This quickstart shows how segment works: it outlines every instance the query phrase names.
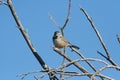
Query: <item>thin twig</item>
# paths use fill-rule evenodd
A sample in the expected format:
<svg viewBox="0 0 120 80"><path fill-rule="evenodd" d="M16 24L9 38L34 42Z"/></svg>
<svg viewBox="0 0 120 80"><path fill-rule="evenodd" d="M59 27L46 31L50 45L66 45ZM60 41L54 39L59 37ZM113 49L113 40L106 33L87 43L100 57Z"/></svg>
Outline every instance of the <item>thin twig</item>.
<svg viewBox="0 0 120 80"><path fill-rule="evenodd" d="M64 57L61 65L63 65L65 63L66 59ZM63 53L66 54L66 48L64 46L63 50Z"/></svg>
<svg viewBox="0 0 120 80"><path fill-rule="evenodd" d="M68 13L64 24L62 28L58 23L49 12L48 15L49 16L51 21L60 29L63 36L64 36L64 28L65 28L67 24L70 19L70 15L71 5L72 0L69 0Z"/></svg>
<svg viewBox="0 0 120 80"><path fill-rule="evenodd" d="M97 36L100 41L101 44L105 51L107 56L107 60L110 61L111 64L115 66L116 66L118 65L114 62L113 61L110 57L110 54L101 36L94 23L92 19L83 8L80 8L80 10L84 13L91 25L95 32Z"/></svg>
<svg viewBox="0 0 120 80"><path fill-rule="evenodd" d="M114 68L120 70L120 67L118 66L111 65L107 65L103 67L98 70L93 74L95 75L92 75L92 77L98 74L102 71L108 68Z"/></svg>
<svg viewBox="0 0 120 80"><path fill-rule="evenodd" d="M67 24L70 19L70 15L71 7L72 0L69 0L68 12L68 16L67 14L66 20L62 28L61 29L62 34L64 37L64 33L63 35L64 31L64 27L65 28Z"/></svg>
<svg viewBox="0 0 120 80"><path fill-rule="evenodd" d="M110 65L108 63L100 59L90 58L85 58L87 59L82 59L79 61L87 61L85 60L90 61L97 61L105 64L106 65Z"/></svg>
<svg viewBox="0 0 120 80"><path fill-rule="evenodd" d="M43 72L40 70L37 70L33 71L21 74L17 75L17 77L21 77L21 79L24 79L27 75L36 73Z"/></svg>
<svg viewBox="0 0 120 80"><path fill-rule="evenodd" d="M106 59L107 59L107 57L99 51L96 52L99 54Z"/></svg>
<svg viewBox="0 0 120 80"><path fill-rule="evenodd" d="M75 72L66 72L62 73L63 75L72 76L70 77L81 76L91 76L95 74L91 73L80 73L82 74ZM101 77L105 79L113 80L115 80L107 76L100 74L96 74L95 76ZM60 71L56 71L56 74L62 74L60 73L62 72ZM94 78L93 77L93 79L94 79Z"/></svg>
<svg viewBox="0 0 120 80"><path fill-rule="evenodd" d="M107 60L112 64L115 66L116 66L112 59L111 58L109 59L104 55L100 52L98 51L96 52L99 54Z"/></svg>
<svg viewBox="0 0 120 80"><path fill-rule="evenodd" d="M63 60L61 65L64 66L64 64L66 60L67 59L63 57ZM66 54L66 48L64 46L63 51L63 53ZM60 80L63 80L63 75L61 73L60 78ZM65 71L65 67L60 69L62 70L60 71L64 72Z"/></svg>
<svg viewBox="0 0 120 80"><path fill-rule="evenodd" d="M60 68L60 70L64 68L66 68L70 66L74 63L84 61L93 61L100 62L106 65L110 65L108 63L100 59L90 58L86 58L84 59L80 59L74 60L70 62L65 63L59 67L55 69L59 70Z"/></svg>
<svg viewBox="0 0 120 80"><path fill-rule="evenodd" d="M37 80L40 80L35 76L33 77Z"/></svg>
<svg viewBox="0 0 120 80"><path fill-rule="evenodd" d="M71 47L71 49L75 52L83 59L85 59L85 58L79 51L74 48ZM96 70L94 66L88 61L87 60L85 61L96 73Z"/></svg>
<svg viewBox="0 0 120 80"><path fill-rule="evenodd" d="M118 35L116 35L118 41L120 44L120 36Z"/></svg>
<svg viewBox="0 0 120 80"><path fill-rule="evenodd" d="M80 59L74 60L71 62L64 63L64 65L62 65L58 68L56 69L61 69L67 67L68 67L74 63L84 61L95 61L100 62L106 65L110 65L108 63L100 59L90 58L86 58L84 59Z"/></svg>
<svg viewBox="0 0 120 80"><path fill-rule="evenodd" d="M70 62L66 63L64 63L64 65L59 68L64 68L68 67L74 63L81 61L78 59L76 60L74 60Z"/></svg>
<svg viewBox="0 0 120 80"><path fill-rule="evenodd" d="M0 1L0 5L4 4L5 5L9 5L7 3L1 0Z"/></svg>
<svg viewBox="0 0 120 80"><path fill-rule="evenodd" d="M113 80L113 79L109 77L102 74L99 74L95 73L97 74L93 73L95 74L91 73L81 73L81 74L77 72L73 72L69 71L64 72L54 69L53 69L50 71L56 73L54 74L59 74L60 76L60 74L69 76L73 77L78 76L96 76L101 77L105 79ZM30 73L31 74L32 73L45 72L45 74L43 74L35 78L38 79L42 78L46 75L48 75L46 73L48 72L45 70L37 70L35 71L34 71L22 74L19 76L23 76ZM117 66L110 65L109 64L107 68L115 68ZM104 70L106 68L104 67L103 66L101 70ZM76 61L77 61L77 60L76 59Z"/></svg>
<svg viewBox="0 0 120 80"><path fill-rule="evenodd" d="M48 15L51 21L60 29L61 29L61 27L58 23L49 12Z"/></svg>

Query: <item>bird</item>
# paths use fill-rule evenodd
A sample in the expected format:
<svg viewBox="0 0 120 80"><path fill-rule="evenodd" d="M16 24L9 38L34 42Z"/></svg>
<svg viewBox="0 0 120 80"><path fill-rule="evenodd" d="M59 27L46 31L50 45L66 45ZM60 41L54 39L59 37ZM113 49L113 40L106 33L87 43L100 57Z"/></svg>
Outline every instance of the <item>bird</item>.
<svg viewBox="0 0 120 80"><path fill-rule="evenodd" d="M79 46L73 45L65 39L65 38L59 31L55 31L53 37L53 42L55 47L58 48L63 48L67 47L74 48L79 50L81 48L77 47Z"/></svg>

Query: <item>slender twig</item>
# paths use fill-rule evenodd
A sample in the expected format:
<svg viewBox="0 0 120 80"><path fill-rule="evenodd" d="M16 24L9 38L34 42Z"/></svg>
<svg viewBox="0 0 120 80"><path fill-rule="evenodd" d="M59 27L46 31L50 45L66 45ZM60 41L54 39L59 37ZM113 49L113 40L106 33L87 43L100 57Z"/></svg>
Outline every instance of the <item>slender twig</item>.
<svg viewBox="0 0 120 80"><path fill-rule="evenodd" d="M80 8L83 13L84 13L91 25L95 32L97 36L100 41L101 44L105 51L107 56L107 60L110 61L111 64L115 66L116 66L118 65L114 62L113 61L110 57L110 54L101 36L94 23L92 19L83 8Z"/></svg>
<svg viewBox="0 0 120 80"><path fill-rule="evenodd" d="M66 72L61 71L54 69L50 71L55 73L56 74L63 75L72 76L70 77L81 76L89 76L87 75L92 76L96 76L108 79L113 80L113 79L109 77L102 74L97 74L99 73L105 69L108 68L117 68L117 67L112 65L108 65L104 67L103 67L100 69L95 73L81 73L81 74L77 72L66 71ZM36 71L28 72L23 74L17 75L23 77L27 75L35 73L43 72L45 73L35 78L38 79L43 78L46 74L47 76L47 71L45 70L34 70ZM90 60L91 60L91 59L90 58ZM76 61L77 61L77 60L76 59Z"/></svg>
<svg viewBox="0 0 120 80"><path fill-rule="evenodd" d="M106 65L110 65L108 63L100 59L90 58L86 58L84 59L78 59L71 62L69 62L65 64L66 66L67 67L74 63L75 62L88 61L95 61L103 63Z"/></svg>
<svg viewBox="0 0 120 80"><path fill-rule="evenodd" d="M40 64L44 69L48 69L49 71L49 68L45 63L41 57L40 54L39 56L36 50L33 46L33 45L28 36L28 35L24 29L18 17L14 8L11 0L7 0L7 3L10 10L14 18L14 20L15 20L18 27L18 28L23 36L29 47L33 54ZM51 80L57 80L59 79L52 73L47 74L49 75L50 79ZM54 77L51 78L51 76L53 76L54 75Z"/></svg>
<svg viewBox="0 0 120 80"><path fill-rule="evenodd" d="M104 55L102 53L98 51L96 52L99 54L107 60L112 64L115 66L118 66L116 65L115 64L111 58L109 59Z"/></svg>
<svg viewBox="0 0 120 80"><path fill-rule="evenodd" d="M103 67L98 70L94 73L95 74L91 76L93 77L98 74L104 70L108 68L112 68L119 69L120 71L120 67L118 66L111 65L107 65Z"/></svg>
<svg viewBox="0 0 120 80"><path fill-rule="evenodd" d="M70 62L64 63L63 65L59 65L61 66L55 69L57 70L61 69L60 70L64 68L66 68L72 65L73 63L85 61L94 61L102 63L106 65L110 65L108 63L100 59L90 58L86 58L84 59L80 59L74 60ZM96 69L96 71L97 71L97 70Z"/></svg>
<svg viewBox="0 0 120 80"><path fill-rule="evenodd" d="M9 5L7 3L1 0L0 1L0 5L4 4L5 5Z"/></svg>
<svg viewBox="0 0 120 80"><path fill-rule="evenodd" d="M118 41L120 44L120 36L118 35L116 35Z"/></svg>
<svg viewBox="0 0 120 80"><path fill-rule="evenodd" d="M68 23L70 19L70 15L71 5L72 0L69 0L68 12L64 25L61 27L58 23L49 12L48 15L49 16L51 21L60 29L63 36L64 36L64 30L67 25L67 23Z"/></svg>
<svg viewBox="0 0 120 80"><path fill-rule="evenodd" d="M72 65L73 63L85 61L95 61L100 62L106 65L110 65L108 63L100 59L90 58L86 58L84 59L80 59L74 60L71 62L69 62L65 63L58 68L56 69L60 69L68 67ZM97 71L97 70L96 69L96 71Z"/></svg>
<svg viewBox="0 0 120 80"><path fill-rule="evenodd" d="M72 0L69 0L68 13L67 17L66 18L65 22L62 28L61 27L61 32L64 37L64 29L69 21L70 20L70 16L71 6Z"/></svg>
<svg viewBox="0 0 120 80"><path fill-rule="evenodd" d="M65 75L74 76L89 76L87 75L92 76L94 74L90 73L85 73L79 74L80 73L75 74L77 73L73 74L74 73L70 74L66 74L65 72ZM100 74L96 74L95 76L101 77L106 79L113 80L113 79L107 76Z"/></svg>
<svg viewBox="0 0 120 80"><path fill-rule="evenodd" d="M72 64L80 61L80 59L76 59L78 60L74 60L70 62L66 63L63 64L65 65L61 65L60 68L66 68L72 65Z"/></svg>
<svg viewBox="0 0 120 80"><path fill-rule="evenodd" d="M68 11L68 15L67 15L65 23L62 28L63 30L65 28L67 24L70 19L70 17L71 5L72 0L69 0L69 4Z"/></svg>
<svg viewBox="0 0 120 80"><path fill-rule="evenodd" d="M108 63L100 59L90 58L85 58L87 59L82 59L79 61L87 61L85 60L90 61L95 61L103 63L106 65L110 65Z"/></svg>
<svg viewBox="0 0 120 80"><path fill-rule="evenodd" d="M66 60L67 59L63 57L63 60L61 65L64 66L64 64ZM64 46L63 51L63 53L66 54L66 48ZM63 75L61 73L60 78L60 80L63 80ZM65 71L65 67L60 69L62 70L60 71L64 72Z"/></svg>
<svg viewBox="0 0 120 80"><path fill-rule="evenodd" d="M64 57L61 65L63 65L65 63L66 59ZM66 48L64 46L63 50L63 53L66 54Z"/></svg>
<svg viewBox="0 0 120 80"><path fill-rule="evenodd" d="M99 51L96 52L99 54L106 59L107 59L107 57Z"/></svg>
<svg viewBox="0 0 120 80"><path fill-rule="evenodd" d="M71 47L71 49L75 52L83 59L85 59L85 58L79 51L74 48ZM94 66L88 61L87 60L85 61L96 73L96 70Z"/></svg>
<svg viewBox="0 0 120 80"><path fill-rule="evenodd" d="M37 80L40 80L35 76L33 77Z"/></svg>
<svg viewBox="0 0 120 80"><path fill-rule="evenodd" d="M24 79L27 75L36 73L43 72L40 70L37 70L33 71L21 74L17 75L17 77L21 77L21 79Z"/></svg>
<svg viewBox="0 0 120 80"><path fill-rule="evenodd" d="M49 12L48 15L51 21L60 29L61 29L61 26L59 24L53 17Z"/></svg>
<svg viewBox="0 0 120 80"><path fill-rule="evenodd" d="M75 76L93 76L94 74L93 73L82 73L81 74L76 72L63 72L61 73L61 71L56 71L56 74L63 74L63 75L71 76L71 77L75 77ZM112 79L111 77L106 76L102 74L97 74L94 76L101 77L105 79L114 80L114 79ZM94 77L93 80L94 80ZM91 78L92 79L92 78Z"/></svg>

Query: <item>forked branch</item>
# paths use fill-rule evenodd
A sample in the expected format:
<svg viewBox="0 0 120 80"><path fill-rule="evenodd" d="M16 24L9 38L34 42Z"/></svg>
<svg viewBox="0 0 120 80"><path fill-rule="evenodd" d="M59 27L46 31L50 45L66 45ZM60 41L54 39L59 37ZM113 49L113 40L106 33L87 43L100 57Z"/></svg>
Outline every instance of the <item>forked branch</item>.
<svg viewBox="0 0 120 80"><path fill-rule="evenodd" d="M114 62L113 61L110 56L110 54L101 36L94 23L92 19L83 8L80 8L80 9L85 15L90 23L96 34L102 46L106 53L107 57L106 58L112 65L116 66L118 65ZM104 58L105 58L105 57L104 56Z"/></svg>
<svg viewBox="0 0 120 80"><path fill-rule="evenodd" d="M61 29L62 34L64 37L64 29L67 25L67 23L68 23L70 19L70 15L71 7L72 0L69 0L68 13L67 17L66 18L65 22L62 28Z"/></svg>
<svg viewBox="0 0 120 80"><path fill-rule="evenodd" d="M70 14L72 2L72 0L69 0L68 12L64 25L61 27L59 24L49 12L48 15L49 16L51 21L59 28L63 36L64 36L64 30L67 25L68 21L69 23L70 18Z"/></svg>

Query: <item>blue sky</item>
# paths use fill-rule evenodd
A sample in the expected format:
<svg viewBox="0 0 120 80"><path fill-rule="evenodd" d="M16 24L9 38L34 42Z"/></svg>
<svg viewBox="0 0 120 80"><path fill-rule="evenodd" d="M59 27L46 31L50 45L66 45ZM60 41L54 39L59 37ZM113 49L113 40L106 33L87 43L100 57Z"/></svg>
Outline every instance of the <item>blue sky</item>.
<svg viewBox="0 0 120 80"><path fill-rule="evenodd" d="M83 13L82 12L82 11L78 8L83 7L93 19L95 23L95 24L100 32L107 47L110 53L111 57L116 63L120 65L119 59L120 61L120 54L117 52L120 52L120 45L117 41L116 36L116 34L120 34L120 26L119 28L120 22L119 23L120 14L120 4L119 6L120 1L118 0L72 0L71 17L71 18L65 29L65 36L70 42L79 46L80 48L80 52L85 56L91 58L98 58L104 60L106 60L99 55L98 55L96 51L100 51L103 53L105 53L97 37L90 24ZM52 42L52 38L54 31L59 30L49 18L48 13L50 13L59 24L61 26L63 26L65 19L67 15L68 5L68 0L51 0L53 1L47 0L41 0L43 1L35 0L26 1L24 0L12 0L18 16L22 23L25 29L28 30L28 33L31 40L36 49L46 63L48 65L52 68L58 67L62 61L62 57L55 53L52 48L53 44ZM1 44L0 48L1 52L0 57L0 76L1 74L0 80L20 80L20 77L16 77L16 75L23 73L28 72L35 70L41 70L42 68L32 54L19 30L18 29L16 24L12 16L8 7L4 5L0 5L0 37L1 35L0 44ZM111 76L117 80L120 78L120 76L114 76L120 74L120 72L113 70L107 69L107 70L102 73L104 73ZM68 52L69 52L68 55L72 57L73 59L80 58L75 56L78 56L73 52L71 53L69 48L67 48ZM25 80L34 80L33 76L36 74L26 76ZM95 63L95 67L99 67L99 63ZM69 68L72 70L72 67ZM37 74L35 75L39 75L41 74Z"/></svg>

